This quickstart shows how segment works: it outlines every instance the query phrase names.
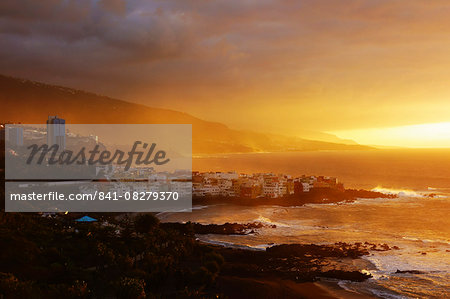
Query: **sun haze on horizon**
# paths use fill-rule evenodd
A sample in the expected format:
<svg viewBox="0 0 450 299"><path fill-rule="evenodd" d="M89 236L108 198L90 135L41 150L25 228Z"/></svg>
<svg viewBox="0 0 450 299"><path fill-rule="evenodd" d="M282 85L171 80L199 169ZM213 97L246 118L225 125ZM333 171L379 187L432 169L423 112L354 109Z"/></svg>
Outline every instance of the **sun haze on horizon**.
<svg viewBox="0 0 450 299"><path fill-rule="evenodd" d="M350 130L328 132L338 136L339 137L354 140L362 144L366 144L384 146L393 146L417 148L450 148L450 122L445 122L441 123L435 123L415 125L381 128Z"/></svg>

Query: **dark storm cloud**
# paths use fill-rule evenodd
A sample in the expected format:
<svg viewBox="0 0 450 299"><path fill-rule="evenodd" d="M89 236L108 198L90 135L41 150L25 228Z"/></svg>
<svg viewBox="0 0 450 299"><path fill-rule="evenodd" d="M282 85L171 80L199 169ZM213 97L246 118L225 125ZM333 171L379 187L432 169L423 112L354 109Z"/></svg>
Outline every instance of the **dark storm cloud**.
<svg viewBox="0 0 450 299"><path fill-rule="evenodd" d="M390 120L396 122L398 111L383 111L385 104L395 96L398 102L406 99L419 107L425 92L420 88L446 94L442 84L448 73L449 2L441 0L432 1L418 0L349 0L341 1L319 0L291 1L249 0L185 1L163 0L148 1L140 0L66 0L20 1L2 0L0 4L0 73L84 89L154 105L170 107L212 117L224 117L222 113L213 113L225 109L238 120L272 117L272 111L286 107L293 111L298 108L297 114L280 116L279 122L289 121L294 125L300 116L311 127L327 128L327 123L315 119L311 111L321 111L331 120L343 127L370 122L380 113L392 114ZM354 120L356 108L366 112ZM427 82L428 87L419 86L416 82ZM340 121L335 118L336 110L340 110ZM367 106L375 111L370 116Z"/></svg>
<svg viewBox="0 0 450 299"><path fill-rule="evenodd" d="M183 17L175 15L165 15L158 6L141 9L125 2L116 1L44 1L40 2L32 1L3 1L0 7L0 16L2 45L0 52L2 59L1 66L2 70L21 70L25 73L32 73L42 71L42 76L51 75L59 75L64 76L69 72L82 73L87 77L101 69L122 68L131 63L146 63L156 60L162 60L182 55L184 50L189 47L190 35L184 24Z"/></svg>

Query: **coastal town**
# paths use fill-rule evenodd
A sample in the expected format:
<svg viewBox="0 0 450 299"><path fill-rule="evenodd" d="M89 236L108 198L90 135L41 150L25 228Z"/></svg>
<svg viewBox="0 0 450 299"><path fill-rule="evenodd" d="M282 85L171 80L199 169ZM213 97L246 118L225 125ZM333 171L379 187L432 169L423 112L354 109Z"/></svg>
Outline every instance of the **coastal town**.
<svg viewBox="0 0 450 299"><path fill-rule="evenodd" d="M188 194L192 191L192 196L197 198L208 197L222 197L252 199L261 198L281 198L293 195L309 194L315 188L323 188L332 189L338 191L344 191L344 185L334 177L325 176L303 175L297 178L287 174L261 173L255 173L251 174L234 172L206 172L192 171L192 180L189 172L180 170L173 172L155 172L152 167L133 167L126 171L120 166L114 166L110 176L107 177L116 181L113 185L111 191L116 192L121 195L131 191L138 192L153 191L151 192L164 191L177 192L181 194ZM138 180L130 184L125 181L130 178ZM102 170L97 169L98 175Z"/></svg>
<svg viewBox="0 0 450 299"><path fill-rule="evenodd" d="M140 167L136 165L126 167L112 163L108 165L91 167L92 177L115 181L112 185L111 191L121 195L128 192L163 191L170 191L185 194L191 194L195 197L235 197L251 199L256 198L280 198L292 195L308 193L314 188L326 188L344 191L344 185L334 177L325 176L303 175L299 177L294 177L288 174L262 173L255 173L251 174L234 172L204 172L185 170L179 170L172 172L158 172L151 166ZM16 154L16 150L23 148L25 144L24 140L39 140L50 145L57 144L63 149L70 144L71 148L89 145L104 148L96 135L84 136L65 131L66 121L56 116L49 116L46 128L36 128L19 125L11 125L2 124L0 136L14 149L11 153ZM130 185L130 180L139 180Z"/></svg>
<svg viewBox="0 0 450 299"><path fill-rule="evenodd" d="M307 176L295 177L286 174L260 173L249 174L233 172L193 172L192 177L192 184L193 196L222 196L227 197L258 198L262 197L269 198L281 198L289 195L300 194L307 192L314 188L328 188L337 189L343 191L345 186L342 183L338 182L337 178L325 176Z"/></svg>

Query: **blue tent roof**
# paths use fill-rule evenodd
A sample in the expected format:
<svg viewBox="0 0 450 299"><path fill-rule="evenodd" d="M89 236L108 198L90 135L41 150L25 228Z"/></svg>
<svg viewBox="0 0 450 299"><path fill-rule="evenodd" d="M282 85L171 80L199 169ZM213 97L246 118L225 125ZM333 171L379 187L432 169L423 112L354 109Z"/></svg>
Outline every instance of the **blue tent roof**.
<svg viewBox="0 0 450 299"><path fill-rule="evenodd" d="M94 222L98 220L88 216L83 216L85 217L82 217L78 219L77 219L74 221L81 222Z"/></svg>

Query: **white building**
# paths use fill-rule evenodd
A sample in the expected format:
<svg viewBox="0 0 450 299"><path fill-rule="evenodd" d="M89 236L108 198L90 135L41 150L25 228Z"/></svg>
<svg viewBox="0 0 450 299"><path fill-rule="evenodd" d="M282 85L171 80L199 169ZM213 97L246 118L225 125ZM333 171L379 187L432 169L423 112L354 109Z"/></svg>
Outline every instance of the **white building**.
<svg viewBox="0 0 450 299"><path fill-rule="evenodd" d="M309 192L311 188L311 185L308 183L302 183L303 188L303 192Z"/></svg>

